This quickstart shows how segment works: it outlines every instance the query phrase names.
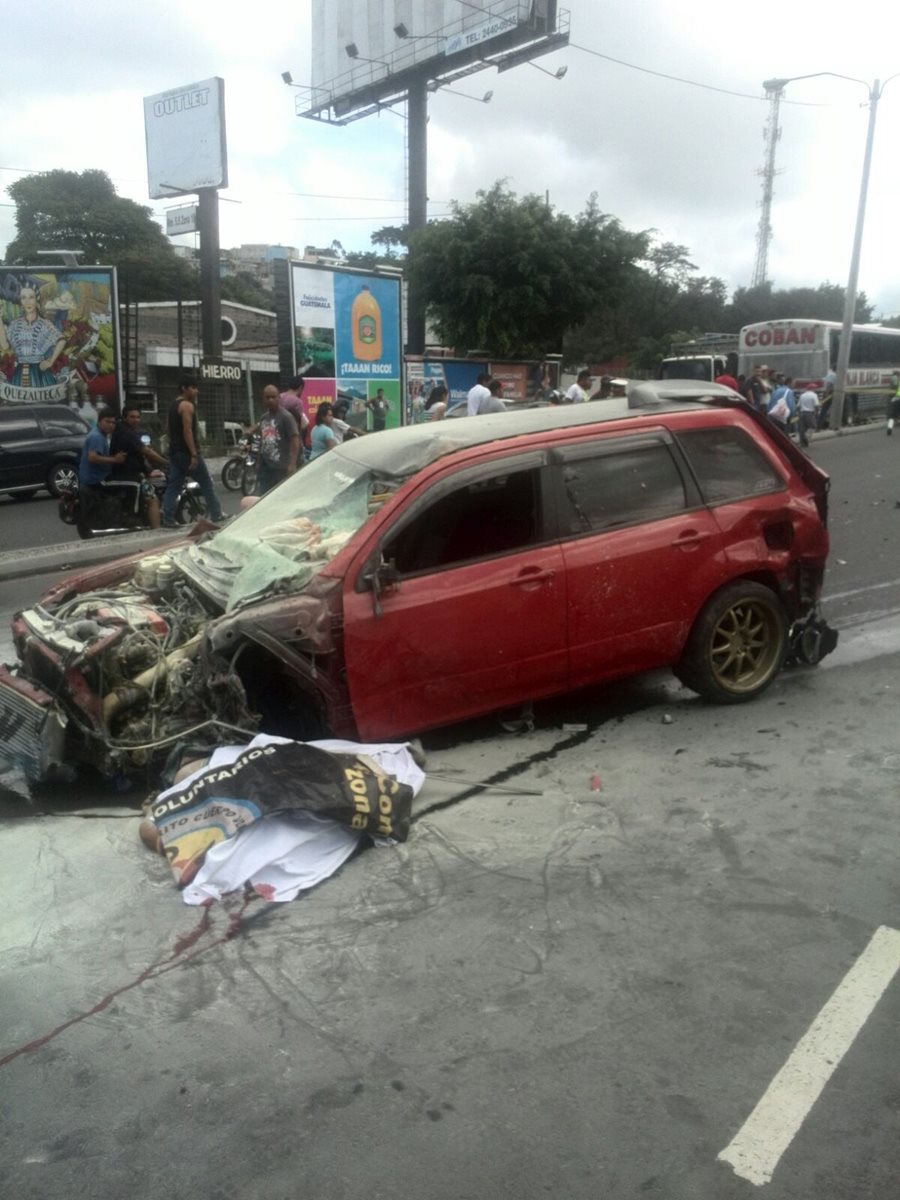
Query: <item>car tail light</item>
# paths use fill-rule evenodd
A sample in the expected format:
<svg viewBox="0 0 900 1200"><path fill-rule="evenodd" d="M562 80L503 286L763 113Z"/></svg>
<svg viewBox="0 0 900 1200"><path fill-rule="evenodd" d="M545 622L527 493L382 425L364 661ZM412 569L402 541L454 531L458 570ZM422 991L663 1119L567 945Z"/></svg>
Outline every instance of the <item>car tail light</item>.
<svg viewBox="0 0 900 1200"><path fill-rule="evenodd" d="M764 539L768 548L775 551L788 551L794 543L794 527L789 518L765 523L763 530Z"/></svg>
<svg viewBox="0 0 900 1200"><path fill-rule="evenodd" d="M819 598L824 579L824 569L821 563L811 564L798 563L797 576L798 598L802 606L815 605Z"/></svg>

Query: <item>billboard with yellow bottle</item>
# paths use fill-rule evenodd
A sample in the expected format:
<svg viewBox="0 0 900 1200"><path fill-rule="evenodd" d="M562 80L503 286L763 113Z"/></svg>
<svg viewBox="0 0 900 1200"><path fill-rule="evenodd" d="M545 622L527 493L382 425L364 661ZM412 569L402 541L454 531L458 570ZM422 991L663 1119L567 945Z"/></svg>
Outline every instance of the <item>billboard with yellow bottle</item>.
<svg viewBox="0 0 900 1200"><path fill-rule="evenodd" d="M307 379L332 380L338 393L360 401L359 407L367 409L369 428L387 428L402 423L402 407L400 403L401 357L401 278L348 269L291 263L291 276L294 332L295 371ZM367 403L379 395L389 400L384 423Z"/></svg>

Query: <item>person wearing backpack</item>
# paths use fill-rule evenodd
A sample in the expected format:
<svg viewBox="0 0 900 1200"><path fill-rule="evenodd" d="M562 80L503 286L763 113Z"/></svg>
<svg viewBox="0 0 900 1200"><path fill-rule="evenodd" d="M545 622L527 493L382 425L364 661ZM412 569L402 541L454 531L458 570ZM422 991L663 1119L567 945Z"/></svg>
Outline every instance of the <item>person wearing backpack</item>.
<svg viewBox="0 0 900 1200"><path fill-rule="evenodd" d="M776 387L771 394L767 410L767 415L778 427L787 433L796 410L796 398L791 386L793 381L791 376L786 376L782 384Z"/></svg>

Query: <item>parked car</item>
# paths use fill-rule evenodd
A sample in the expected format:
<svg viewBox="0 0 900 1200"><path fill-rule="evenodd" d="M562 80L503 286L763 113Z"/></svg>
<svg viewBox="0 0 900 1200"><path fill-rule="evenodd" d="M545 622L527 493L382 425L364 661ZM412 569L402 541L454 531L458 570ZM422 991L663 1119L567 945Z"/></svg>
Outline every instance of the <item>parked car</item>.
<svg viewBox="0 0 900 1200"><path fill-rule="evenodd" d="M32 775L48 774L54 763L81 761L128 775L153 764L177 741L212 744L240 729L307 737L325 732L370 741L393 739L575 688L666 666L703 697L727 703L749 700L769 686L791 651L813 661L836 641L817 610L828 550L827 475L766 419L724 387L644 384L626 401L544 408L399 429L346 442L318 458L219 531L163 555L140 556L59 582L36 608L15 616L12 633L21 663L0 675L0 725Z"/></svg>
<svg viewBox="0 0 900 1200"><path fill-rule="evenodd" d="M0 493L7 493L17 500L30 500L43 488L55 497L77 483L78 465L83 444L90 427L84 418L64 404L22 405L0 406Z"/></svg>

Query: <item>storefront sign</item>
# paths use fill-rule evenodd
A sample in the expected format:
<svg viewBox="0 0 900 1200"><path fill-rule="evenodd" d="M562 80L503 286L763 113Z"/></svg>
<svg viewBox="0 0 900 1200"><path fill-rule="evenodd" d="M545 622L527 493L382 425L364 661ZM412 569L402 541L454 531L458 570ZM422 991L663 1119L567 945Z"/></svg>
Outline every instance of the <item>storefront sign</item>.
<svg viewBox="0 0 900 1200"><path fill-rule="evenodd" d="M216 383L243 384L245 376L244 369L240 362L226 361L215 359L206 358L201 360L200 369L200 378L203 382Z"/></svg>

